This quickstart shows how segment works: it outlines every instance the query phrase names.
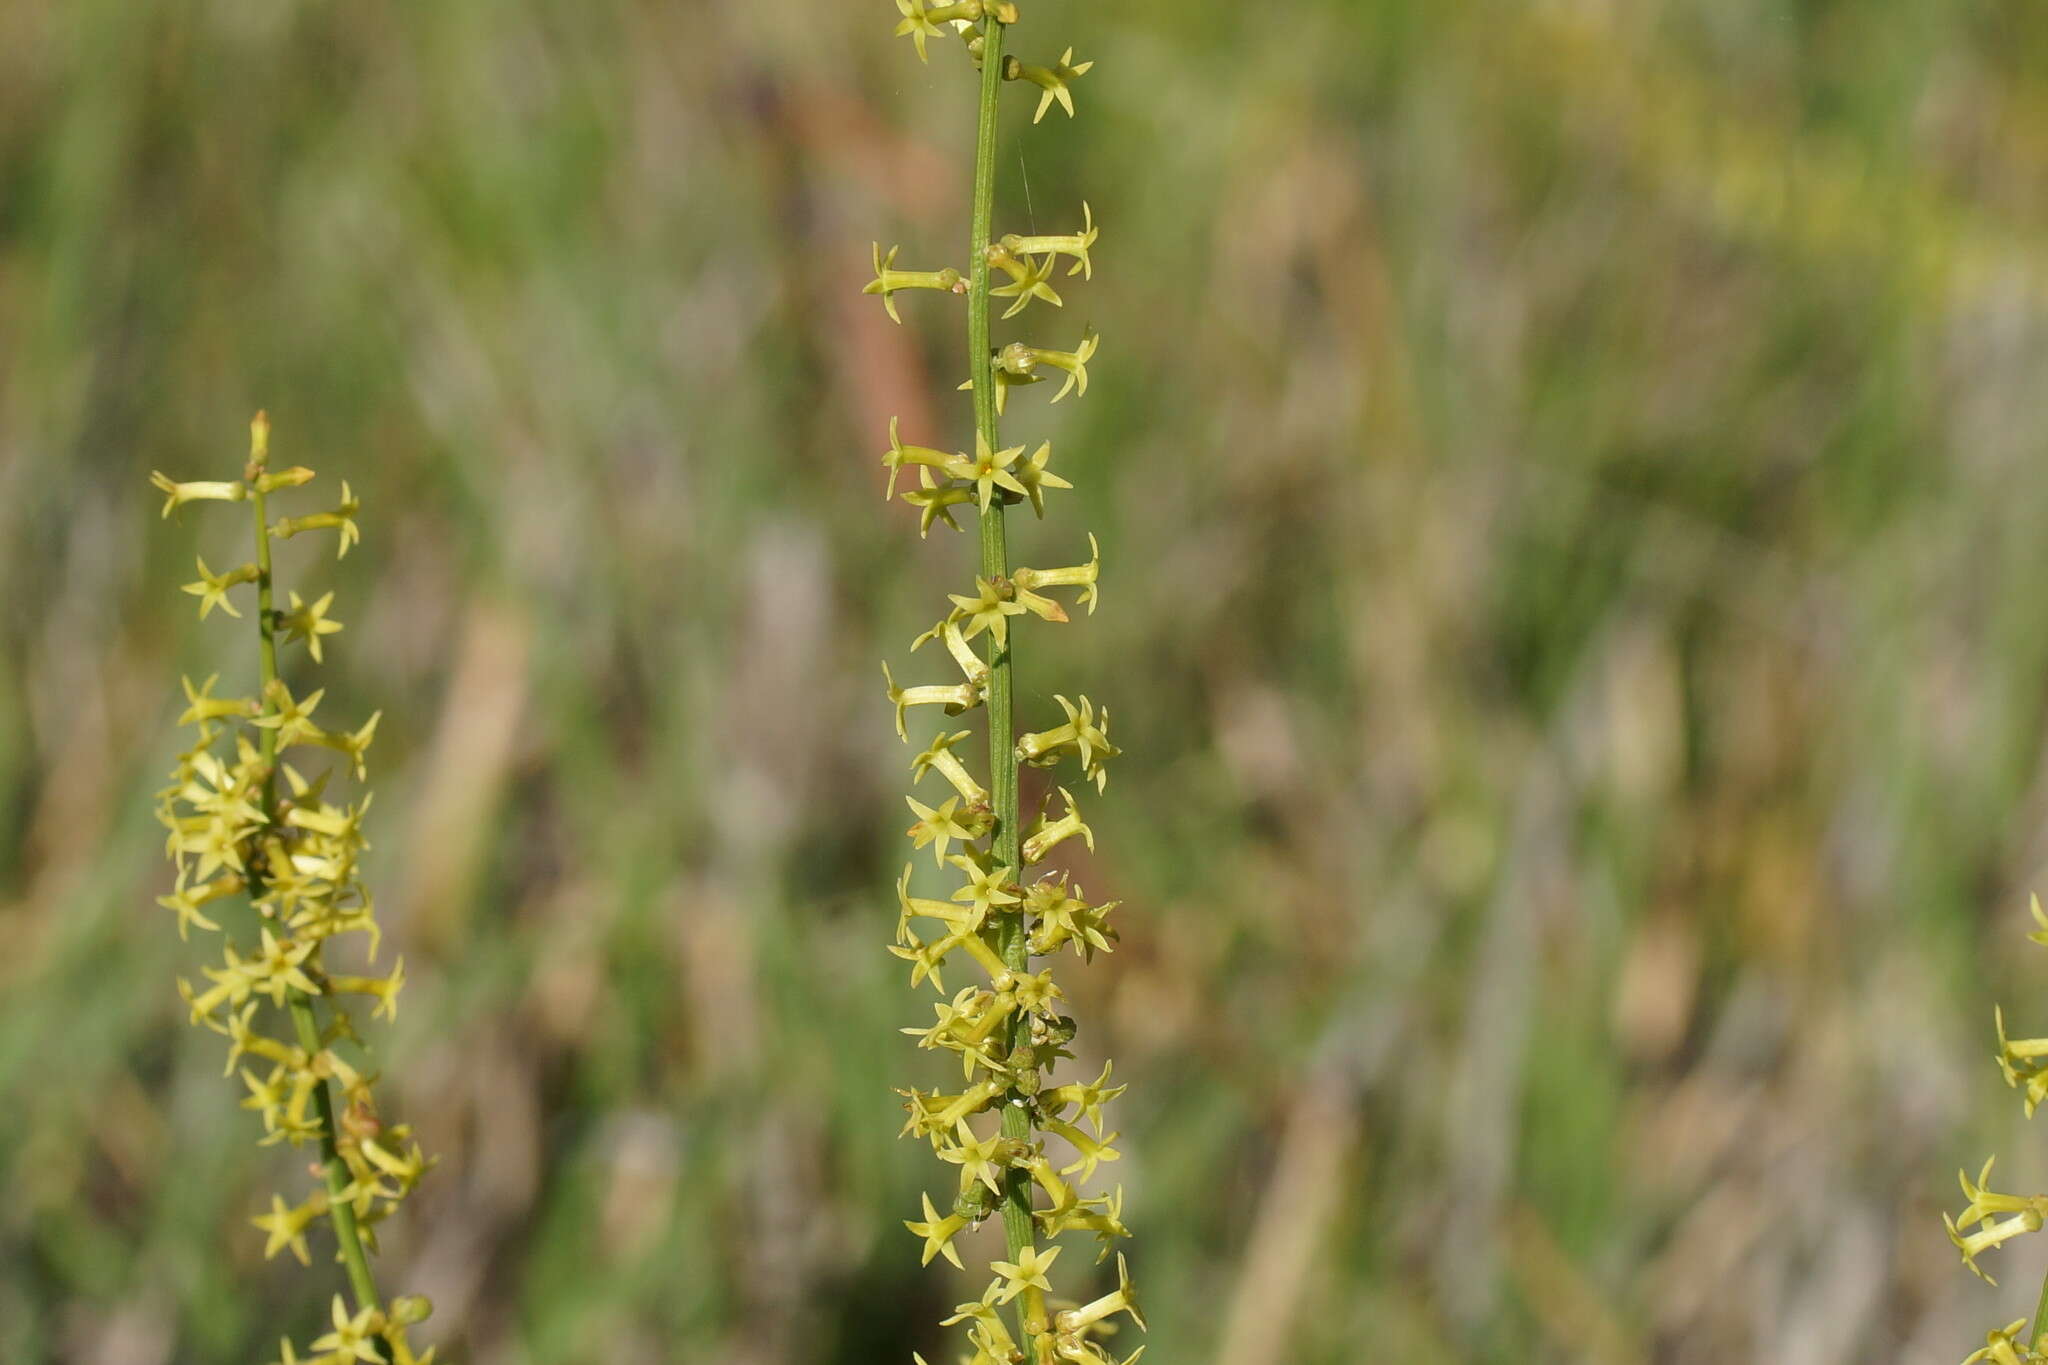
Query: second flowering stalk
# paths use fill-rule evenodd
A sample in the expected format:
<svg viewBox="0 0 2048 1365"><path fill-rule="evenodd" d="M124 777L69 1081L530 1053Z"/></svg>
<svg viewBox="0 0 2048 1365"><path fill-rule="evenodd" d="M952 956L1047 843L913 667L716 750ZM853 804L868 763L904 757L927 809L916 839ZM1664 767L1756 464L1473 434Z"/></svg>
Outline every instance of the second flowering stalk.
<svg viewBox="0 0 2048 1365"><path fill-rule="evenodd" d="M254 536L252 560L221 573L199 563L199 580L185 586L203 619L216 609L236 618L235 589L252 587L258 685L254 696L215 696L216 674L199 687L184 681L187 708L179 721L196 733L158 800L176 885L159 903L174 913L181 938L194 928L222 937L220 965L203 968L204 986L178 981L192 1021L229 1039L226 1075L240 1079L245 1107L262 1121L262 1144L312 1148L311 1172L321 1183L302 1197L272 1194L268 1212L251 1220L266 1236L265 1257L286 1251L310 1267L317 1228L330 1230L354 1304L333 1295L330 1327L302 1358L288 1339L280 1344L279 1365L342 1365L346 1362L431 1365L433 1349L415 1357L406 1335L431 1309L419 1295L382 1301L370 1266L377 1225L405 1201L431 1164L407 1127L381 1118L369 1075L345 1058L338 1044L360 1042L347 997L369 997L375 1016L393 1017L405 974L402 959L384 976L346 974L326 959L328 945L357 934L373 959L381 937L373 902L358 874L371 793L361 787L378 715L354 729L328 730L314 717L324 691L294 695L279 674L280 644L298 642L319 663L325 638L344 629L330 614L331 591L308 603L295 591L281 608L274 597L272 543L312 532L334 531L342 555L358 539L357 504L346 483L333 510L268 521L269 496L311 482L312 469L270 467L268 420L259 412L251 425L251 452L239 479L178 482L158 472L152 480L167 496L164 514L201 502L247 503ZM256 940L237 943L216 917L240 898L252 909ZM334 790L352 777L358 799L346 800Z"/></svg>

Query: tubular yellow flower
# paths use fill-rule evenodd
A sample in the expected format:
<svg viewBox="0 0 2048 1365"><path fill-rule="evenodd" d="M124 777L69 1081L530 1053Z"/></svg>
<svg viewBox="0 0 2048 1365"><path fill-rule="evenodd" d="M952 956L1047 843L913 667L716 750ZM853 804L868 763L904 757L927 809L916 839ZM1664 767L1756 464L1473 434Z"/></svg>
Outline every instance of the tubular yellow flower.
<svg viewBox="0 0 2048 1365"><path fill-rule="evenodd" d="M1074 260L1068 276L1079 275L1092 281L1092 265L1090 251L1098 235L1089 204L1085 200L1082 205L1084 222L1083 230L1077 234L1024 236L1009 233L1001 239L1001 245L1013 255L1066 254Z"/></svg>
<svg viewBox="0 0 2048 1365"><path fill-rule="evenodd" d="M2018 1334L2027 1322L2022 1318L1986 1333L1986 1346L1975 1351L1965 1358L1961 1365L1974 1365L1978 1362L1989 1362L1993 1365L2034 1365L2043 1358L2040 1354L2022 1345L2018 1339Z"/></svg>
<svg viewBox="0 0 2048 1365"><path fill-rule="evenodd" d="M949 734L942 732L935 736L930 746L912 762L913 780L921 780L928 771L937 771L950 783L969 808L986 808L990 795L971 775L959 757L951 752L952 746L970 735L970 731L959 731Z"/></svg>
<svg viewBox="0 0 2048 1365"><path fill-rule="evenodd" d="M1107 921L1117 902L1090 904L1064 871L1019 878L1074 839L1093 849L1094 836L1065 787L1058 819L1042 811L1027 825L1019 800L1019 765L1052 767L1071 759L1100 793L1112 757L1108 710L1087 698L1054 697L1063 715L1020 735L1014 712L1013 666L1019 636L1036 623L1069 624L1068 605L1096 609L1100 554L1093 534L1087 563L1052 570L1008 567L1006 510L1027 503L1043 519L1046 491L1073 487L1050 469L1051 443L1004 445L998 432L1009 390L1065 375L1054 401L1085 392L1098 338L1091 326L1072 352L990 340L992 298L1012 299L1008 319L1034 301L1063 305L1051 281L1062 258L1072 262L1065 275L1091 278L1097 224L1084 203L1081 232L1056 236L993 233L997 101L1006 78L1039 87L1038 118L1055 103L1074 113L1070 84L1093 63L1026 64L1002 52L1019 7L1005 0L896 0L901 34L925 57L929 39L957 33L981 77L968 273L900 271L876 244L873 280L864 286L898 322L895 294L916 288L965 293L974 455L906 443L890 420L885 497L917 508L920 537L941 521L957 531L956 509L976 515L981 552L971 591L949 594L949 610L910 647L940 640L963 681L900 687L885 661L883 672L899 738L907 740L910 707L940 705L948 716L985 710L989 761L985 776L971 771L958 746L971 732L942 729L910 763L913 782L936 772L952 789L935 805L906 797L915 820L906 835L957 879L946 900L912 895L909 863L898 883L893 953L909 964L910 986L940 990L930 1024L902 1029L920 1048L957 1054L965 1084L958 1094L906 1089L904 1136L928 1139L939 1159L957 1168L958 1200L943 1217L926 1194L921 1218L904 1225L923 1241L922 1259L962 1263L954 1238L989 1215L1003 1220L1008 1259L989 1261L986 1290L943 1323L964 1327L972 1365L1115 1365L1095 1338L1119 1312L1145 1327L1122 1256L1114 1289L1056 1315L1049 1304L1060 1246L1038 1247L1069 1232L1092 1235L1103 1259L1126 1236L1121 1187L1090 1195L1080 1187L1119 1155L1103 1107L1121 1093L1106 1063L1096 1081L1055 1083L1051 1075L1077 1031L1051 967L1033 964L1069 945L1086 961L1116 941ZM943 996L956 954L986 979ZM916 469L915 487L897 492L905 468ZM1000 1306L1014 1306L1014 1326L1003 1321ZM1049 593L1073 588L1071 604Z"/></svg>
<svg viewBox="0 0 2048 1365"><path fill-rule="evenodd" d="M248 489L243 483L222 481L175 482L160 472L152 472L151 484L167 495L167 500L162 510L162 516L168 518L174 510L189 502L213 500L222 501L240 501L248 496Z"/></svg>
<svg viewBox="0 0 2048 1365"><path fill-rule="evenodd" d="M1090 61L1073 64L1073 49L1069 46L1058 61L1050 67L1033 65L1010 58L1004 72L1006 79L1026 81L1040 87L1043 92L1033 119L1034 124L1040 120L1056 100L1070 118L1076 115L1069 82L1089 71L1094 63Z"/></svg>
<svg viewBox="0 0 2048 1365"><path fill-rule="evenodd" d="M332 1046L359 1036L340 996L369 995L376 1015L391 1017L405 977L402 961L385 977L329 975L322 963L324 945L343 934L362 933L374 959L379 937L371 898L358 877L369 792L348 803L330 798L329 789L344 772L361 783L377 716L355 731L327 732L313 718L324 691L293 692L279 677L279 643L303 643L312 662L322 661L322 639L342 629L328 614L332 592L309 603L292 591L288 611L275 608L270 546L275 539L332 529L342 553L359 539L357 500L346 484L334 511L267 522L267 497L313 480L310 468L268 469L269 424L260 412L251 425L250 457L238 481L178 483L159 473L151 481L169 496L165 513L192 501L249 502L256 545L255 560L218 575L199 562L200 580L185 586L205 620L215 607L240 618L229 591L245 584L255 588L256 697L215 698L216 674L199 687L182 680L186 708L178 723L197 732L157 800L177 884L159 903L175 913L181 939L193 928L222 935L220 966L201 968L207 989L177 983L193 1022L229 1039L226 1070L247 1092L239 1103L262 1120L262 1144L314 1145L322 1187L295 1201L273 1193L269 1211L249 1221L266 1235L266 1258L287 1250L303 1265L313 1264L309 1233L322 1221L331 1230L355 1306L333 1297L333 1330L312 1342L310 1361L426 1365L411 1350L405 1332L430 1311L422 1299L407 1298L403 1312L385 1313L369 1268L373 1226L392 1214L431 1163L405 1129L379 1120L367 1079ZM287 750L325 749L339 756L338 769L309 778L281 759ZM229 939L214 904L246 898L242 946ZM287 1340L279 1357L287 1365L301 1359Z"/></svg>
<svg viewBox="0 0 2048 1365"><path fill-rule="evenodd" d="M896 322L901 322L893 296L897 292L909 289L928 289L951 293L965 292L965 281L958 270L948 266L936 271L901 270L893 266L900 247L892 246L885 255L876 242L874 248L875 279L865 286L862 292L882 297L887 314Z"/></svg>

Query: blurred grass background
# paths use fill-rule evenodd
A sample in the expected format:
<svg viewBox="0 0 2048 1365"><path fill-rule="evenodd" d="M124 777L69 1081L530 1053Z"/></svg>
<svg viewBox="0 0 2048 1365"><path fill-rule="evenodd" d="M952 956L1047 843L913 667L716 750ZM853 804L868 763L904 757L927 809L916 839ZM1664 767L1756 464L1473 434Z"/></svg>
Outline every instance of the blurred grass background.
<svg viewBox="0 0 2048 1365"><path fill-rule="evenodd" d="M1103 228L1096 281L1004 333L1064 347L1093 318L1105 339L1085 401L1011 407L1018 439L1052 438L1078 491L1017 536L1023 562L1069 562L1094 528L1107 552L1103 611L1021 654L1025 717L1078 687L1112 704L1126 752L1081 880L1126 902L1117 956L1068 973L1087 1065L1116 1056L1133 1243L1161 1365L1400 1361L1656 1362L1950 1360L2032 1303L2043 1251L2020 1243L1994 1292L1963 1273L1940 1232L1955 1169L1998 1150L2006 1184L2048 1186L2048 1161L1989 1060L1994 997L2023 1033L2048 1027L2048 960L2017 948L2048 846L2047 461L2048 12L2017 0L1297 0L1030 1L1022 49L1097 58L1074 123L1008 106L1003 225L1060 231L1089 199ZM858 292L874 236L919 265L958 259L972 128L958 53L918 67L886 4L777 6L584 0L6 0L0 26L0 1360L159 1365L251 1360L322 1315L325 1279L262 1259L249 1219L292 1161L256 1148L213 1038L184 1028L172 982L202 951L172 934L149 795L172 755L177 673L252 672L240 632L188 619L191 556L239 559L240 518L157 519L148 470L198 478L237 467L251 410L271 410L280 454L362 494L367 540L343 565L294 544L284 580L339 595L327 710L382 708L373 884L411 977L385 1084L445 1163L387 1237L384 1279L437 1300L429 1333L486 1363L902 1361L967 1288L899 1230L936 1174L889 1093L940 1068L892 1031L924 1011L887 954L904 773L874 664L926 624L973 554L880 500L882 435L961 443L958 309L918 296L897 330Z"/></svg>

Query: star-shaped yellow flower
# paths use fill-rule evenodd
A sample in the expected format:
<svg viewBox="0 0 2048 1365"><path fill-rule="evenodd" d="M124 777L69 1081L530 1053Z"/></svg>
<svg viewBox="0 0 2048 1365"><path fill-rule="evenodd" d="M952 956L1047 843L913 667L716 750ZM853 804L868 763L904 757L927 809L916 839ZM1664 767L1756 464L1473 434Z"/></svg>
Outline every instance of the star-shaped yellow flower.
<svg viewBox="0 0 2048 1365"><path fill-rule="evenodd" d="M1028 1288L1050 1291L1051 1285L1046 1273L1062 1249L1055 1247L1042 1253L1029 1244L1019 1252L1017 1262L996 1261L989 1266L1002 1279L1003 1287L998 1293L996 1302L1006 1304Z"/></svg>

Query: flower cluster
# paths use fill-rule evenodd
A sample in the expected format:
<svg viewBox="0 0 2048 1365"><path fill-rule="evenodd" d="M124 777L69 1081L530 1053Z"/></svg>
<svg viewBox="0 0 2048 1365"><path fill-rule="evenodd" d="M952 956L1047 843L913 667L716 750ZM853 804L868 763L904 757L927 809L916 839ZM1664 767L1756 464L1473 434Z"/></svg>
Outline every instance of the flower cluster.
<svg viewBox="0 0 2048 1365"><path fill-rule="evenodd" d="M1039 117L1055 102L1072 115L1071 82L1091 68L1068 53L1047 67L1000 55L1017 6L998 0L897 0L898 30L926 58L930 40L957 36L983 79L971 268L905 271L876 243L873 280L865 286L900 323L894 295L918 288L968 297L969 378L976 418L973 453L906 443L890 421L886 497L917 509L921 536L938 524L961 531L956 510L976 518L982 549L980 571L910 650L936 643L950 661L949 680L905 686L882 664L898 736L908 741L908 711L930 705L950 718L979 710L987 717L989 770L978 778L962 746L973 732L943 726L911 763L909 841L952 886L943 899L912 894L916 858L903 867L892 953L909 964L911 987L936 991L931 1023L905 1030L924 1049L953 1053L960 1066L959 1089L905 1089L906 1136L924 1139L955 1174L906 1226L920 1241L925 1265L940 1255L964 1269L956 1238L994 1216L1005 1223L1007 1257L989 1261L986 1289L944 1321L965 1331L967 1365L1117 1365L1107 1341L1125 1317L1145 1327L1124 1256L1117 1254L1115 1286L1087 1301L1059 1297L1052 1278L1065 1234L1083 1234L1099 1245L1099 1265L1125 1236L1122 1187L1089 1193L1099 1168L1120 1158L1104 1107L1122 1092L1107 1062L1093 1081L1055 1079L1076 1030L1050 962L1065 948L1086 962L1115 944L1114 901L1091 902L1069 873L1043 866L1069 840L1095 847L1078 800L1065 785L1026 822L1018 804L1019 767L1072 764L1100 795L1119 750L1110 739L1110 710L1083 696L1054 698L1061 714L1036 731L1016 733L1010 679L1018 628L1026 619L1065 624L1072 608L1096 609L1100 556L1092 533L1086 562L1051 568L1009 567L1002 523L1008 507L1027 503L1042 520L1048 492L1072 487L1051 468L1052 444L1002 446L996 431L1010 389L1065 375L1054 401L1085 391L1097 336L1088 328L1072 352L988 340L991 300L1009 300L1005 320L1036 302L1063 307L1055 276L1091 278L1096 222L1084 203L1079 231L1058 235L994 235L990 224L994 105L1002 80L1022 80L1040 88ZM945 978L966 971L975 979L949 992Z"/></svg>
<svg viewBox="0 0 2048 1365"><path fill-rule="evenodd" d="M1978 1263L1978 1257L2019 1236L2040 1230L2048 1219L2048 1194L2025 1195L1996 1193L1989 1188L1994 1159L1987 1160L1975 1181L1965 1171L1958 1174L1966 1206L1957 1216L1942 1215L1947 1234L1968 1268L1987 1282L1996 1283ZM2031 1118L2048 1093L2048 1038L2016 1039L2007 1036L2001 1008L1993 1007L1999 1046L1998 1060L2007 1084L2022 1091L2025 1112ZM2028 1321L2022 1318L1986 1334L1986 1345L1968 1356L1963 1365L1982 1361L2002 1365L2048 1365L2048 1323L2037 1321L2030 1336L2021 1335ZM2048 946L2048 916L2036 896L2029 907L2039 929L2027 936L2037 945Z"/></svg>
<svg viewBox="0 0 2048 1365"><path fill-rule="evenodd" d="M314 1146L322 1185L295 1200L273 1193L269 1211L251 1220L265 1235L265 1257L285 1251L310 1266L309 1232L323 1221L332 1231L357 1303L353 1312L337 1293L331 1331L313 1340L305 1358L283 1341L282 1363L369 1361L429 1365L435 1352L414 1356L405 1333L430 1311L424 1299L408 1295L380 1305L368 1266L378 1224L400 1206L431 1164L407 1126L380 1118L369 1076L335 1047L359 1042L348 999L368 999L373 1017L393 1017L405 976L402 957L382 976L329 971L324 946L344 935L359 935L371 962L380 945L372 898L359 879L370 793L362 787L378 715L351 730L316 719L323 691L295 694L278 675L278 644L303 643L314 662L322 659L322 640L344 628L330 614L332 592L309 603L294 591L283 609L273 603L270 544L304 533L334 531L340 555L358 540L357 503L345 484L335 509L269 523L267 495L312 481L310 468L270 468L267 418L260 412L251 424L251 454L239 481L177 482L158 472L151 481L167 495L164 516L193 501L248 502L253 506L255 558L222 573L198 562L198 580L185 586L204 620L215 608L241 619L233 590L252 587L260 682L253 695L216 695L217 674L198 686L186 679L181 724L194 732L157 804L176 881L159 903L174 914L181 939L194 928L221 936L220 964L201 969L201 983L178 981L192 1021L228 1039L225 1076L237 1077L263 1132L261 1145ZM247 932L239 940L219 922L242 905ZM349 778L358 786L352 798L332 789Z"/></svg>

